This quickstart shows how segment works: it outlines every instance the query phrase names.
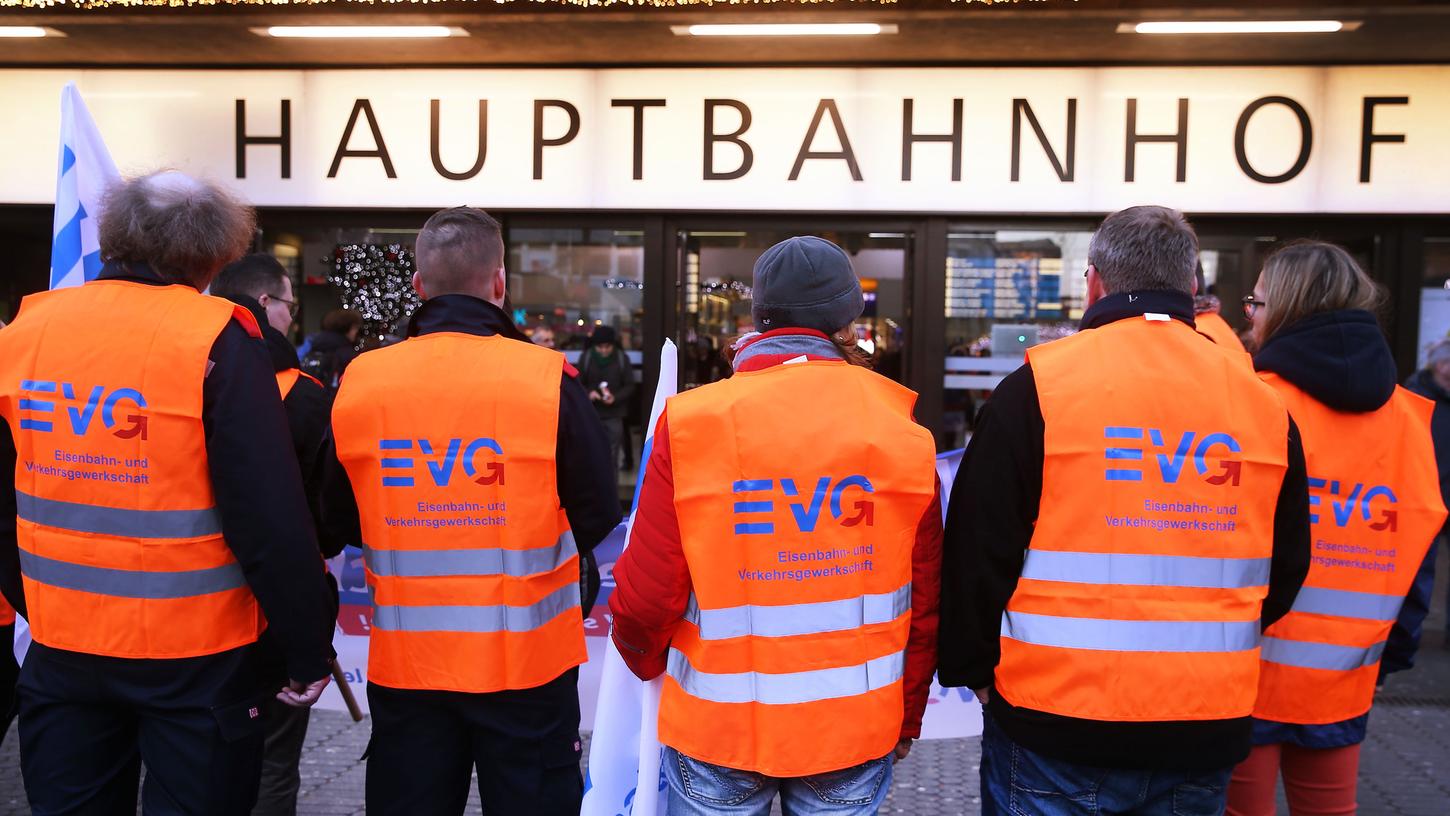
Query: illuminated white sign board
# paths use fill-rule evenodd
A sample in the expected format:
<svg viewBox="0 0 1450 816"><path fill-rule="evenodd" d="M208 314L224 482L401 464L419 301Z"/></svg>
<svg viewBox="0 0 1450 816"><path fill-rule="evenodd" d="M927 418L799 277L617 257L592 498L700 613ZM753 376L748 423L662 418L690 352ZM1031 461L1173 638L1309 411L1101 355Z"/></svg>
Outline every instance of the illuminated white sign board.
<svg viewBox="0 0 1450 816"><path fill-rule="evenodd" d="M134 172L169 165L231 182L257 205L319 207L433 207L463 203L496 208L992 213L1096 213L1149 201L1197 212L1448 212L1450 198L1450 66L1292 68L465 70L161 71L0 71L0 102L20 126L0 129L0 203L46 203L53 198L60 87L76 80L120 167Z"/></svg>

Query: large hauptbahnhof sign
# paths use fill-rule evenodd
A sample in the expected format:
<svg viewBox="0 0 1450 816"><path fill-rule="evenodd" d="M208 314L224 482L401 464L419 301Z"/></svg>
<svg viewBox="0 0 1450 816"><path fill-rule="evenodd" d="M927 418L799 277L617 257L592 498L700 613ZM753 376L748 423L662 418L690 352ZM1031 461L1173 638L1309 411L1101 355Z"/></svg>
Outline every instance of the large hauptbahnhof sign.
<svg viewBox="0 0 1450 816"><path fill-rule="evenodd" d="M1095 213L1152 200L1199 213L1448 212L1450 198L1450 66L1298 68L864 69L111 71L0 71L0 97L12 125L0 130L0 152L13 159L0 179L0 203L47 203L53 199L60 87L76 80L123 172L171 166L231 182L258 206L423 207L465 203L495 208L814 211L818 212Z"/></svg>

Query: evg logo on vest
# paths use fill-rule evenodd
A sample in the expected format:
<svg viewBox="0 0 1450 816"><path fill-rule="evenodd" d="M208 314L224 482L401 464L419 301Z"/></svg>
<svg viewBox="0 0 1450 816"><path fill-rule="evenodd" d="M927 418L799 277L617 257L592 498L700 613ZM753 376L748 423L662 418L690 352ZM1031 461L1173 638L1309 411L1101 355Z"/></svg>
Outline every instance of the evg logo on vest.
<svg viewBox="0 0 1450 816"><path fill-rule="evenodd" d="M1335 526L1342 528L1348 527L1357 510L1363 521L1371 521L1373 514L1372 504L1376 498L1384 498L1390 506L1383 509L1379 518L1368 525L1370 529L1379 532L1396 532L1398 513L1394 506L1398 500L1392 489L1384 485L1367 486L1356 481L1351 488L1348 482L1312 477L1308 479L1309 490L1310 524L1317 524L1321 521L1318 511L1326 494L1330 499L1329 504L1331 508ZM1347 495L1343 490L1349 486Z"/></svg>
<svg viewBox="0 0 1450 816"><path fill-rule="evenodd" d="M503 449L496 440L489 438L476 438L465 446L462 438L449 439L440 456L436 451L431 441L426 439L396 438L379 440L379 449L383 454L379 464L383 470L381 481L383 487L415 487L416 460L421 457L434 457L423 461L434 486L447 487L460 460L465 477L481 485L505 485L505 466L503 462L489 461L478 467L475 460L480 451L487 450L498 456L503 456ZM420 457L410 455L415 449Z"/></svg>
<svg viewBox="0 0 1450 816"><path fill-rule="evenodd" d="M1107 481L1143 481L1147 468L1142 464L1151 450L1156 472L1165 484L1177 484L1190 458L1196 472L1210 484L1239 486L1243 462L1235 459L1219 458L1217 464L1223 467L1211 475L1207 458L1216 446L1226 448L1228 453L1239 453L1242 447L1232 435L1219 432L1200 435L1195 431L1184 431L1171 447L1166 442L1164 433L1161 429L1123 426L1106 426L1103 437L1109 441L1104 453L1108 466L1104 472Z"/></svg>
<svg viewBox="0 0 1450 816"><path fill-rule="evenodd" d="M864 475L854 474L835 480L828 476L820 477L808 502L804 499L793 478L745 480L733 482L733 494L774 494L778 488L790 509L797 529L803 533L811 533L815 531L828 495L831 515L845 527L874 526L874 504L870 499L860 498L851 505L852 515L844 519L843 498L847 489L856 488L867 494L875 493L872 484ZM775 521L760 520L763 515L775 513L775 498L756 495L745 500L734 501L733 512L735 517L734 532L738 535L769 535L775 533Z"/></svg>
<svg viewBox="0 0 1450 816"><path fill-rule="evenodd" d="M102 385L93 386L83 400L78 397L75 384L55 381L21 380L19 390L22 395L18 401L19 429L52 434L59 409L58 402L62 400L71 404L64 406L63 418L76 436L86 436L93 428L98 409L102 426L121 439L139 438L144 441L148 439L148 418L139 411L147 408L146 400L139 390L126 387L110 389ZM126 424L118 427L117 412L119 408Z"/></svg>

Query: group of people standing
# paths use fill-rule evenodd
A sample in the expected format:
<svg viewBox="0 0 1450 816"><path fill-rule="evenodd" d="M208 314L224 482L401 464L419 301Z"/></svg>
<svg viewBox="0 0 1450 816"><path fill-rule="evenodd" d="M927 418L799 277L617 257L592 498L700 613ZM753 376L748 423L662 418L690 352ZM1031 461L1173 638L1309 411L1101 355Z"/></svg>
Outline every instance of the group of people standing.
<svg viewBox="0 0 1450 816"><path fill-rule="evenodd" d="M1429 402L1396 386L1394 364L1373 316L1379 290L1338 246L1293 244L1269 258L1246 305L1258 351L1253 360L1196 330L1198 238L1179 212L1138 206L1107 217L1089 247L1087 310L1079 334L1035 348L985 405L948 498L941 493L932 434L913 420L915 393L869 370L850 330L865 304L847 253L821 238L792 238L767 250L754 266L753 331L730 345L731 377L672 397L653 432L630 541L614 572L611 637L637 676L664 678L658 725L670 814L767 814L777 796L786 814L876 812L920 730L931 680L972 689L985 706L981 798L986 813L1271 814L1279 772L1296 814L1353 812L1358 750L1391 629L1446 512L1437 480ZM461 814L474 772L486 813L571 814L581 807L578 666L587 659L582 622L599 581L590 553L619 522L617 437L601 421L622 398L596 366L615 358L601 336L578 367L528 339L510 319L500 224L479 209L443 209L425 222L416 241L418 308L402 342L357 356L331 396L284 339L295 305L276 261L251 255L252 212L222 189L171 171L128 180L109 193L99 229L105 269L87 285L30 296L0 343L0 519L0 593L30 621L34 638L18 689L22 771L33 813L132 813L139 787L146 814L295 811L297 759L307 714L331 676L336 591L322 560L361 541L372 600L366 800L371 814Z"/></svg>

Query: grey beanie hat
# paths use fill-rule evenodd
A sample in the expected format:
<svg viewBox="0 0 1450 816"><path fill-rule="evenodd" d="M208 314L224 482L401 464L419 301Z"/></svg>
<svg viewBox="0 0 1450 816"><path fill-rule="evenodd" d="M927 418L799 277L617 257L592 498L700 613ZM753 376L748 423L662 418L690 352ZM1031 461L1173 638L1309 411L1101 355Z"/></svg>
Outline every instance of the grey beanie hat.
<svg viewBox="0 0 1450 816"><path fill-rule="evenodd" d="M762 332L783 328L806 328L828 334L851 324L864 311L864 301L860 282L853 270L848 256L842 249L829 241L813 236L788 238L766 250L754 264L752 313L756 330Z"/></svg>

